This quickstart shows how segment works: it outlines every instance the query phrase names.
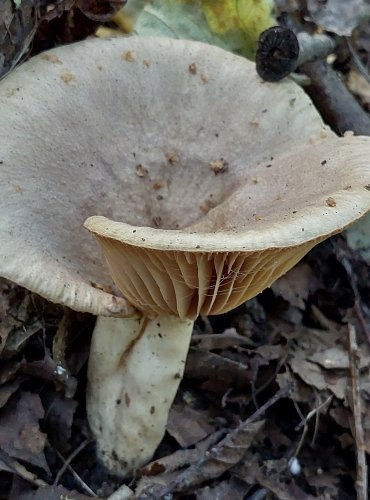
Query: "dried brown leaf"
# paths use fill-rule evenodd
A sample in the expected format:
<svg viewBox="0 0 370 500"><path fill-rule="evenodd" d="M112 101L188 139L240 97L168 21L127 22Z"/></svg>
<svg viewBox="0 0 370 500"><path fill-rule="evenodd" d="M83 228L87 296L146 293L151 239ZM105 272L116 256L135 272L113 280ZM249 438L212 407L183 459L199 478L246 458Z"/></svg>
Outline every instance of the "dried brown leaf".
<svg viewBox="0 0 370 500"><path fill-rule="evenodd" d="M75 400L66 397L60 392L54 393L47 393L43 398L43 402L45 409L44 426L50 441L61 453L66 452L70 449L69 441L71 437L71 430L74 414L78 404Z"/></svg>
<svg viewBox="0 0 370 500"><path fill-rule="evenodd" d="M336 376L337 375L326 372L316 364L301 358L295 357L288 362L292 369L305 383L314 387L320 391L329 390L339 399L345 400L346 396L347 381L347 377L345 374Z"/></svg>
<svg viewBox="0 0 370 500"><path fill-rule="evenodd" d="M370 15L370 6L367 0L348 0L344 1L332 0L327 0L324 2L320 0L307 0L307 7L314 22L323 28L338 35L346 36L350 36L355 28L360 25L360 23Z"/></svg>
<svg viewBox="0 0 370 500"><path fill-rule="evenodd" d="M0 408L2 408L7 402L14 393L19 389L20 385L24 379L24 378L19 377L13 381L0 386Z"/></svg>
<svg viewBox="0 0 370 500"><path fill-rule="evenodd" d="M138 497L138 499L155 498L155 494L159 498L164 495L174 492L185 491L202 483L207 480L218 477L235 465L240 461L264 425L265 421L261 420L256 422L244 423L236 429L228 434L223 440L209 450L200 461L192 465L164 487L150 488L150 491L144 489Z"/></svg>
<svg viewBox="0 0 370 500"><path fill-rule="evenodd" d="M199 462L202 458L207 450L215 444L224 436L225 432L220 430L210 435L210 436L196 444L194 448L190 449L178 450L172 454L152 462L140 470L141 478L137 485L135 493L138 499L144 494L148 495L150 491L165 488L178 476L178 470L186 466Z"/></svg>
<svg viewBox="0 0 370 500"><path fill-rule="evenodd" d="M305 310L305 303L310 293L314 292L318 287L319 285L318 281L313 272L312 268L307 263L300 263L287 273L276 281L271 287L276 296L280 296L292 305L300 309Z"/></svg>
<svg viewBox="0 0 370 500"><path fill-rule="evenodd" d="M25 344L29 338L39 331L42 330L43 326L39 320L36 319L26 323L21 327L19 327L11 331L7 337L6 343L4 347L3 354L4 358L9 358L13 356L22 350Z"/></svg>
<svg viewBox="0 0 370 500"><path fill-rule="evenodd" d="M215 431L215 427L209 423L209 419L210 415L207 412L195 409L185 404L178 404L173 405L170 411L166 429L169 434L183 447L188 447L204 439L206 436Z"/></svg>
<svg viewBox="0 0 370 500"><path fill-rule="evenodd" d="M67 369L54 361L51 357L48 350L46 348L44 355L44 359L31 362L22 361L22 373L42 378L42 379L53 382L59 390L62 388L65 392L66 396L71 398L75 393L77 385L77 380L73 377L71 375Z"/></svg>
<svg viewBox="0 0 370 500"><path fill-rule="evenodd" d="M226 329L222 334L204 334L194 335L190 344L195 348L208 351L217 350L221 350L231 348L237 346L252 346L254 345L248 337L240 335L237 332L234 328Z"/></svg>
<svg viewBox="0 0 370 500"><path fill-rule="evenodd" d="M8 362L3 362L1 363L0 372L0 386L12 380L20 368L21 364L20 362L10 361Z"/></svg>
<svg viewBox="0 0 370 500"><path fill-rule="evenodd" d="M43 469L50 474L49 468L44 455L44 448L46 440L46 435L40 431L39 424L39 420L44 417L44 412L39 395L28 392L22 392L17 396L13 396L6 406L0 410L0 448L12 457L28 462Z"/></svg>
<svg viewBox="0 0 370 500"><path fill-rule="evenodd" d="M44 487L40 487L36 490L27 490L22 493L17 492L17 496L13 496L8 500L91 500L91 496L85 495L73 490L70 490L60 485L58 486L50 485ZM101 497L97 497L96 496L97 500L102 500Z"/></svg>
<svg viewBox="0 0 370 500"><path fill-rule="evenodd" d="M196 500L223 500L228 498L234 500L243 500L250 489L250 485L241 480L234 477L230 479L222 481L218 484L212 487L208 486L200 489L195 492Z"/></svg>
<svg viewBox="0 0 370 500"><path fill-rule="evenodd" d="M257 463L257 457L246 457L246 459L233 470L234 474L238 477L246 481L250 484L259 485L263 487L269 492L275 494L274 498L281 500L290 500L294 499L305 500L314 500L317 498L306 493L296 484L292 481L292 477L288 471L288 463L286 459L270 460L263 461L262 464Z"/></svg>
<svg viewBox="0 0 370 500"><path fill-rule="evenodd" d="M277 375L276 380L280 388L284 387L288 384L292 384L292 390L290 396L293 401L298 402L310 403L313 399L313 392L312 387L308 386L298 378L293 375L290 371L286 371Z"/></svg>
<svg viewBox="0 0 370 500"><path fill-rule="evenodd" d="M248 375L248 365L234 361L220 355L193 348L191 348L186 363L185 374L187 378L194 379L205 379L209 378L217 382L223 382L225 386L234 385L240 388L249 386L250 383L250 379Z"/></svg>
<svg viewBox="0 0 370 500"><path fill-rule="evenodd" d="M0 355L6 346L8 346L12 336L18 333L25 336L24 327L29 318L30 297L29 293L5 279L0 278ZM1 72L1 65L0 67L0 74Z"/></svg>

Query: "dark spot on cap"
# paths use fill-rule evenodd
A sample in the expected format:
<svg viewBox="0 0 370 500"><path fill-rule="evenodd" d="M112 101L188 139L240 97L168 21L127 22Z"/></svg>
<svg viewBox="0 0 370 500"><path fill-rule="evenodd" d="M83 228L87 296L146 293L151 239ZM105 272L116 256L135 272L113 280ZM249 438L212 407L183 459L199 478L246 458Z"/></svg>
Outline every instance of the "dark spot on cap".
<svg viewBox="0 0 370 500"><path fill-rule="evenodd" d="M190 74L195 75L197 72L197 68L195 63L193 63L189 65L188 70Z"/></svg>
<svg viewBox="0 0 370 500"><path fill-rule="evenodd" d="M155 412L155 407L153 406L152 405L150 409L150 413L152 416Z"/></svg>

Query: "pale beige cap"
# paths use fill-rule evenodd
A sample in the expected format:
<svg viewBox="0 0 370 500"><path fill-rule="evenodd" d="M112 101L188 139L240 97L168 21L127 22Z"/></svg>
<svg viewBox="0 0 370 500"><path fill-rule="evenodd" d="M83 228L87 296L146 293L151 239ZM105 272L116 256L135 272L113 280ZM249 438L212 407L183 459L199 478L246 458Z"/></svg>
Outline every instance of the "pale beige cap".
<svg viewBox="0 0 370 500"><path fill-rule="evenodd" d="M84 225L96 235L102 247L115 282L127 299L139 309L153 315L167 313L178 315L182 318L194 318L200 314L217 314L229 311L260 292L293 266L316 244L331 235L337 233L359 218L370 209L370 138L349 137L341 139L332 139L304 148L292 148L292 153L278 157L269 167L262 164L248 170L242 184L230 191L225 187L225 194L218 204L196 222L187 226L187 215L175 206L171 216L177 217L182 230L155 229L111 221L104 217L90 217ZM232 170L223 173L226 185L226 178L233 175ZM186 175L196 176L199 171L195 168Z"/></svg>
<svg viewBox="0 0 370 500"><path fill-rule="evenodd" d="M31 59L0 82L0 275L32 290L49 299L77 310L106 315L124 315L133 312L114 286L98 247L82 226L86 218L96 214L140 228L149 225L154 248L163 248L157 242L162 233L194 225L194 230L205 234L203 246L221 253L229 246L238 252L283 245L305 243L288 228L301 223L286 211L286 229L281 224L282 237L272 232L270 243L258 235L262 226L255 219L262 217L265 224L276 225L277 221L270 218L285 199L275 178L283 167L280 158L302 146L327 140L334 136L324 125L309 99L299 87L289 80L277 85L262 82L256 74L254 64L215 47L188 41L131 37L108 40L93 39L55 49ZM224 217L233 225L226 210L236 213L230 202L245 190L249 191L247 240L230 232L230 241L222 228L222 240L213 241L211 233ZM338 208L326 208L329 213L338 212L337 225L322 222L325 235L337 230L367 209L367 193L360 194L357 179L351 191L345 192L347 203L358 210L353 218L341 219L341 199ZM348 168L360 168L368 140L354 139L340 149L348 160ZM195 303L190 309L180 304L171 310L181 316L214 309ZM218 266L237 270L239 265L234 257L217 256ZM259 194L262 184L270 182L271 195L263 212ZM324 146L315 146L306 154L310 158L315 150L321 158L330 159ZM201 253L196 245L180 266L188 268L187 259L200 259ZM181 245L194 245L195 235L180 236ZM164 245L176 252L177 231ZM328 196L344 188L339 175L335 187L328 188ZM319 237L308 225L304 228L309 240ZM197 286L197 280L184 270L185 279ZM120 284L130 302L134 297ZM309 202L317 210L318 197ZM305 187L301 183L302 197L307 200ZM218 216L224 201L226 212ZM285 180L289 184L291 166ZM273 201L281 193L283 201ZM313 168L311 163L304 163L306 169ZM240 298L246 297L245 291L239 291ZM126 240L132 251L133 240Z"/></svg>

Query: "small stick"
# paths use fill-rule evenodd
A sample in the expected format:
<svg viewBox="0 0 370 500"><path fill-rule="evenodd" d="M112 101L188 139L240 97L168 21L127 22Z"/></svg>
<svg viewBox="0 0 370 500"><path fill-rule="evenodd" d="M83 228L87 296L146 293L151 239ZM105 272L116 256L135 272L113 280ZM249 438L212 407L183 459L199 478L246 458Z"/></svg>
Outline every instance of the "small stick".
<svg viewBox="0 0 370 500"><path fill-rule="evenodd" d="M330 125L335 132L342 134L347 131L352 131L357 135L370 135L370 115L365 112L346 86L343 80L335 70L329 65L322 61L318 61L305 64L301 66L300 70L310 78L310 84L304 88L309 95L326 123Z"/></svg>
<svg viewBox="0 0 370 500"><path fill-rule="evenodd" d="M297 431L303 427L303 431L301 437L294 454L293 453L293 457L297 457L303 445L306 435L308 431L308 423L312 417L316 417L314 434L310 444L313 445L317 434L318 418L321 412L325 406L329 406L333 398L333 395L330 395L325 401L320 404L315 408L309 412L305 418L303 418L301 422L296 426L295 431Z"/></svg>
<svg viewBox="0 0 370 500"><path fill-rule="evenodd" d="M349 354L349 358L351 381L351 400L353 415L353 420L354 426L352 430L356 448L357 470L356 486L357 500L368 500L368 484L367 471L366 454L364 438L364 431L362 423L362 408L359 377L360 352L357 344L355 327L351 324L348 324Z"/></svg>
<svg viewBox="0 0 370 500"><path fill-rule="evenodd" d="M95 493L83 480L76 472L72 467L72 466L68 464L67 468L71 473L82 489L88 494L93 497L98 497ZM63 462L64 463L65 462L65 458L63 456L58 450L54 448L54 450L58 456Z"/></svg>
<svg viewBox="0 0 370 500"><path fill-rule="evenodd" d="M65 472L74 458L91 442L91 438L87 438L71 453L67 459L63 459L64 463L63 465L56 475L53 485L57 485Z"/></svg>
<svg viewBox="0 0 370 500"><path fill-rule="evenodd" d="M212 447L198 463L193 464L168 485L161 492L156 492L157 496L156 498L160 498L173 492L178 492L183 491L193 486L200 484L205 480L212 479L219 476L233 466L239 461L250 444L247 439L248 431L253 429L257 432L258 426L258 422L262 423L261 419L269 408L282 398L287 397L293 388L293 384L289 382L281 388L265 403L235 429L228 434L217 444ZM234 451L231 456L226 452L231 449ZM149 498L144 496L139 496L138 500ZM245 446L242 446L239 441L243 442ZM223 454L226 454L223 460Z"/></svg>

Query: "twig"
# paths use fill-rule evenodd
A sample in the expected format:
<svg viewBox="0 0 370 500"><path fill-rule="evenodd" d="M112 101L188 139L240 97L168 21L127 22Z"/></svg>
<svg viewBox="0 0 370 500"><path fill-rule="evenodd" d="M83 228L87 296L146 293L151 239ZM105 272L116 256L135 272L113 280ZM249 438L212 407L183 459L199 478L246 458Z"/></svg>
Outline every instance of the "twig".
<svg viewBox="0 0 370 500"><path fill-rule="evenodd" d="M0 450L0 460L6 465L8 469L16 474L25 480L38 487L45 487L49 484L39 478L33 473L30 472L21 464L2 450Z"/></svg>
<svg viewBox="0 0 370 500"><path fill-rule="evenodd" d="M326 58L329 54L333 53L336 47L338 39L329 36L324 34L319 34L311 35L306 32L300 32L297 36L298 41L299 45L299 55L297 63L297 67L305 63L315 61Z"/></svg>
<svg viewBox="0 0 370 500"><path fill-rule="evenodd" d="M309 412L305 418L295 427L296 432L303 427L303 432L293 457L297 457L302 447L306 435L308 430L308 423L310 419L316 416L315 428L313 438L310 443L313 443L317 433L317 428L318 422L317 418L320 413L324 407L330 404L333 398L333 395L330 395L325 401L315 408Z"/></svg>
<svg viewBox="0 0 370 500"><path fill-rule="evenodd" d="M98 497L95 493L83 480L76 472L69 463L68 465L67 463L67 467L74 477L74 478L85 492L92 496L93 497ZM65 465L65 460L63 456L58 450L54 448L54 450L58 456L63 462ZM55 478L54 485L56 485L56 480Z"/></svg>
<svg viewBox="0 0 370 500"><path fill-rule="evenodd" d="M328 123L337 133L342 134L347 131L352 131L357 135L370 135L370 116L365 112L346 86L343 80L334 69L324 62L320 61L303 64L300 70L310 78L310 85L306 86L305 89L309 95L326 123Z"/></svg>
<svg viewBox="0 0 370 500"><path fill-rule="evenodd" d="M61 468L56 475L53 485L57 485L65 472L70 465L71 461L91 442L91 438L87 438L71 453L67 459L64 459L61 455L61 459L65 462ZM91 491L95 497L97 496L91 489L90 495Z"/></svg>
<svg viewBox="0 0 370 500"><path fill-rule="evenodd" d="M367 470L366 455L364 437L364 431L362 423L362 409L361 396L359 382L359 375L360 353L357 343L355 327L351 324L348 324L349 354L349 358L351 381L351 402L353 414L353 421L354 425L352 430L356 448L357 470L356 486L357 496L357 500L368 500L368 487Z"/></svg>
<svg viewBox="0 0 370 500"><path fill-rule="evenodd" d="M136 499L141 500L152 498L164 498L173 492L179 492L198 485L207 480L217 477L235 465L240 461L251 444L254 437L261 428L263 424L261 418L269 408L282 398L287 396L291 391L293 387L293 383L288 383L275 393L276 394L248 418L244 421L217 444L210 449L201 460L191 466L183 472L173 481L168 485L148 494L144 490Z"/></svg>

